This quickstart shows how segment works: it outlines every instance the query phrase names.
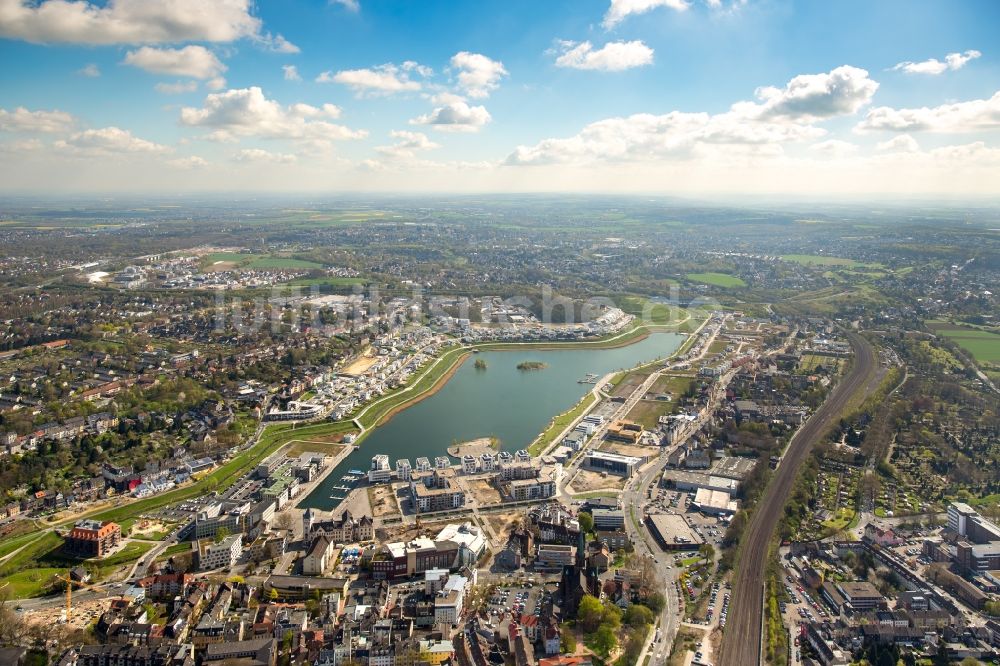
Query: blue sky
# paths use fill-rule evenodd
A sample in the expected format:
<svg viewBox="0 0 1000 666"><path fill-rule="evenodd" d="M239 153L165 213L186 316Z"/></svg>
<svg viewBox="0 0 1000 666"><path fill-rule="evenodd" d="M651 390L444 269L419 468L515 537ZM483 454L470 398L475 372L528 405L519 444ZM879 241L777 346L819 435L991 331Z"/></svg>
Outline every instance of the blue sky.
<svg viewBox="0 0 1000 666"><path fill-rule="evenodd" d="M1000 21L998 2L722 0L612 0L469 2L362 0L108 0L0 0L0 188L9 191L395 190L514 191L535 190L842 194L923 193L994 195L1000 159L1000 61L992 49Z"/></svg>

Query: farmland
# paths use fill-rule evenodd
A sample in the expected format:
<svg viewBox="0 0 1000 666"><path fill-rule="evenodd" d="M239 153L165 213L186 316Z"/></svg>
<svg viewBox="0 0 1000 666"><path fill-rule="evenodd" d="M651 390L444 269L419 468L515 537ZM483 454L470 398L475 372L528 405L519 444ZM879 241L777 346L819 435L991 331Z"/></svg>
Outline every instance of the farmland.
<svg viewBox="0 0 1000 666"><path fill-rule="evenodd" d="M934 326L935 333L953 341L973 356L977 363L991 363L996 364L1000 363L1000 334L985 330L953 325Z"/></svg>

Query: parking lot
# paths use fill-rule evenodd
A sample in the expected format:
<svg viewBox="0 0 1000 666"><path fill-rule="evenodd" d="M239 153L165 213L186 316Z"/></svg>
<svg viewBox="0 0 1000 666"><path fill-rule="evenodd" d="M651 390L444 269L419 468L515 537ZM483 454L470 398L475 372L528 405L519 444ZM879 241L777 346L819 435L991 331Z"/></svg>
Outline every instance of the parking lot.
<svg viewBox="0 0 1000 666"><path fill-rule="evenodd" d="M504 587L498 588L489 600L488 611L493 621L500 622L506 617L518 617L524 615L531 615L540 616L544 601L551 597L547 590L532 586L531 588L525 587Z"/></svg>
<svg viewBox="0 0 1000 666"><path fill-rule="evenodd" d="M727 523L722 517L704 514L690 508L694 493L664 489L654 490L652 497L645 506L645 510L651 513L669 513L683 516L690 527L704 542L712 545L718 549L727 528Z"/></svg>
<svg viewBox="0 0 1000 666"><path fill-rule="evenodd" d="M799 635L799 624L808 621L822 621L830 619L830 615L818 594L802 587L791 571L785 569L783 581L789 600L780 602L780 608L786 625L792 638L792 664L802 663L801 649Z"/></svg>

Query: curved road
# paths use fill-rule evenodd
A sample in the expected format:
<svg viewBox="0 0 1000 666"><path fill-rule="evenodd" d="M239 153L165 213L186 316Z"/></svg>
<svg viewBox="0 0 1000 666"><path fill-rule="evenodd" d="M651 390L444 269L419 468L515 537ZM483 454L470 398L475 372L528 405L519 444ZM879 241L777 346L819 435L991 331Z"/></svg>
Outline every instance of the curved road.
<svg viewBox="0 0 1000 666"><path fill-rule="evenodd" d="M752 518L742 539L740 556L733 585L732 601L720 652L719 666L744 666L760 663L764 594L764 575L769 543L780 518L803 461L809 453L813 444L842 413L853 396L863 390L877 367L875 353L870 343L857 333L850 332L846 335L854 351L854 361L848 374L837 385L824 403L794 435Z"/></svg>

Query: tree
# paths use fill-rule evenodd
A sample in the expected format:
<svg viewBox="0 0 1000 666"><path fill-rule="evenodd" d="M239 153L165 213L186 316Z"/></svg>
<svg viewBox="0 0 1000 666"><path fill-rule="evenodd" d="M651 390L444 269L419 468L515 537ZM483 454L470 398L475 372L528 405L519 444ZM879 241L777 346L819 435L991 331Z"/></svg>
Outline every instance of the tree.
<svg viewBox="0 0 1000 666"><path fill-rule="evenodd" d="M292 530L295 522L293 515L289 512L281 512L273 516L272 526L277 529L288 530Z"/></svg>
<svg viewBox="0 0 1000 666"><path fill-rule="evenodd" d="M592 514L587 512L582 512L578 514L578 518L580 529L587 534L593 530L594 523Z"/></svg>
<svg viewBox="0 0 1000 666"><path fill-rule="evenodd" d="M576 620L586 632L592 632L600 625L604 612L604 608L598 599L590 595L585 595L581 601L577 610Z"/></svg>
<svg viewBox="0 0 1000 666"><path fill-rule="evenodd" d="M644 604L652 610L655 615L661 614L666 605L666 597L660 592L654 592L647 597Z"/></svg>
<svg viewBox="0 0 1000 666"><path fill-rule="evenodd" d="M219 543L225 539L230 535L230 531L227 527L222 527L217 530L215 537L215 542Z"/></svg>
<svg viewBox="0 0 1000 666"><path fill-rule="evenodd" d="M609 625L600 625L594 634L591 640L591 645L595 652L604 656L608 656L617 644L617 639L614 631Z"/></svg>
<svg viewBox="0 0 1000 666"><path fill-rule="evenodd" d="M617 605L609 601L605 603L601 619L601 626L608 626L616 630L621 626L623 613Z"/></svg>
<svg viewBox="0 0 1000 666"><path fill-rule="evenodd" d="M564 654L574 654L577 649L577 642L574 634L568 624L564 623L560 629L560 651Z"/></svg>
<svg viewBox="0 0 1000 666"><path fill-rule="evenodd" d="M703 543L698 550L699 554L702 556L703 560L707 563L714 559L715 552L714 548L711 544L707 543Z"/></svg>
<svg viewBox="0 0 1000 666"><path fill-rule="evenodd" d="M626 625L634 628L638 628L643 626L653 624L655 616L652 610L646 606L637 604L630 604L625 613L623 619Z"/></svg>
<svg viewBox="0 0 1000 666"><path fill-rule="evenodd" d="M279 595L276 589L272 588L269 593L269 599L272 601L277 601Z"/></svg>

